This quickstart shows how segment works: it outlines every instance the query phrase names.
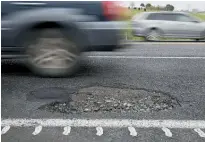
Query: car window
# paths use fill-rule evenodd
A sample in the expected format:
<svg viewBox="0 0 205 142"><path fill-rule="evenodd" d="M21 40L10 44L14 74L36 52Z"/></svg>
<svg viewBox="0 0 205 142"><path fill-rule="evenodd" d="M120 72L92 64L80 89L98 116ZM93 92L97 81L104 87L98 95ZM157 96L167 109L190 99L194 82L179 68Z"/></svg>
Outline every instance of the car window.
<svg viewBox="0 0 205 142"><path fill-rule="evenodd" d="M160 13L156 13L154 14L150 14L147 18L147 20L157 20L170 21L175 21L175 19L176 19L174 14L168 14Z"/></svg>
<svg viewBox="0 0 205 142"><path fill-rule="evenodd" d="M180 15L176 15L176 21L185 22L189 22L194 21L194 19L190 17L185 15L179 14Z"/></svg>
<svg viewBox="0 0 205 142"><path fill-rule="evenodd" d="M148 15L147 20L159 20L163 19L162 14L151 13L153 14L149 14L149 17Z"/></svg>
<svg viewBox="0 0 205 142"><path fill-rule="evenodd" d="M176 15L174 14L164 14L165 20L170 21L175 21L176 19Z"/></svg>

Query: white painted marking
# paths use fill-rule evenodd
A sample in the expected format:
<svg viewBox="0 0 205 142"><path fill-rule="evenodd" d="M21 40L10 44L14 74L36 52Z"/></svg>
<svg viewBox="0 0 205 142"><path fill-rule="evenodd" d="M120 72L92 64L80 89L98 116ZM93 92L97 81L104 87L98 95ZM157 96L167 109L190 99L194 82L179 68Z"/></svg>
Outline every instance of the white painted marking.
<svg viewBox="0 0 205 142"><path fill-rule="evenodd" d="M37 135L41 132L42 128L42 126L37 126L36 128L35 126L35 131L31 134L36 135Z"/></svg>
<svg viewBox="0 0 205 142"><path fill-rule="evenodd" d="M168 128L164 127L161 129L166 133L164 134L168 137L172 137L172 133L171 132Z"/></svg>
<svg viewBox="0 0 205 142"><path fill-rule="evenodd" d="M65 128L64 126L64 130L63 135L69 135L71 130L71 127L70 126L66 126Z"/></svg>
<svg viewBox="0 0 205 142"><path fill-rule="evenodd" d="M201 129L197 128L193 130L198 133L200 137L201 137L205 138L205 131L204 133Z"/></svg>
<svg viewBox="0 0 205 142"><path fill-rule="evenodd" d="M132 45L204 45L205 43L205 42L177 42L171 41L165 42L167 41L163 42L145 42L139 41L141 42L125 42L127 41L121 43L124 45L127 45L125 44Z"/></svg>
<svg viewBox="0 0 205 142"><path fill-rule="evenodd" d="M97 132L96 135L99 136L103 135L103 128L101 127L96 127Z"/></svg>
<svg viewBox="0 0 205 142"><path fill-rule="evenodd" d="M5 126L1 131L1 135L5 134L9 131L10 127L11 126Z"/></svg>
<svg viewBox="0 0 205 142"><path fill-rule="evenodd" d="M170 56L166 57L162 56L163 57L157 56L153 57L155 56L102 56L98 55L100 56L96 55L98 56L88 56L86 57L93 58L105 58L120 59L205 59L205 57L195 57L191 56L193 57L189 57L183 56L185 57L181 56L182 57L178 56L174 57L176 56L172 56L168 57Z"/></svg>
<svg viewBox="0 0 205 142"><path fill-rule="evenodd" d="M126 128L132 126L132 127L147 128L151 127L154 128L160 128L164 127L169 128L186 128L193 129L198 128L205 129L205 120L144 120L124 119L2 119L1 123L3 127L6 126L23 127L27 127L39 125L45 127L63 127L67 126L74 127L115 127L119 128L126 127Z"/></svg>
<svg viewBox="0 0 205 142"><path fill-rule="evenodd" d="M130 135L133 136L137 136L137 133L134 127L128 127L129 132L130 130Z"/></svg>

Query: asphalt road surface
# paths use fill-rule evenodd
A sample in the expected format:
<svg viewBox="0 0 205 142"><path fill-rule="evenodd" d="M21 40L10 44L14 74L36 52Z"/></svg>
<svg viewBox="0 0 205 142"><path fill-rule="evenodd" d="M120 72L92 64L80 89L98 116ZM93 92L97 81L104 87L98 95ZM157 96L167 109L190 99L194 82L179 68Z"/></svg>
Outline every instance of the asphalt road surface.
<svg viewBox="0 0 205 142"><path fill-rule="evenodd" d="M201 142L205 141L205 43L192 44L188 43L162 44L133 44L115 52L99 52L85 53L81 63L81 69L73 78L41 78L34 75L27 70L23 65L21 61L2 61L2 87L1 91L2 107L2 142L34 142L38 141L45 142L63 142L67 141L78 142L120 142L142 141L149 142Z"/></svg>

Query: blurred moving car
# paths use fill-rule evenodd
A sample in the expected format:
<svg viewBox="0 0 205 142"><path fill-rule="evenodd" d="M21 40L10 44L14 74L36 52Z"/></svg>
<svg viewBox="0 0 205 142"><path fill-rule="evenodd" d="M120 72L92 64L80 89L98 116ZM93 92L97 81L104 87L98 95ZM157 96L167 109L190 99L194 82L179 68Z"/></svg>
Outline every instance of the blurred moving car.
<svg viewBox="0 0 205 142"><path fill-rule="evenodd" d="M198 40L202 39L205 39L205 22L203 22L193 17L188 14L179 12L145 12L138 15L135 15L132 19L132 33L134 36L138 36L143 37L148 41L157 41L161 38L173 38L194 39Z"/></svg>
<svg viewBox="0 0 205 142"><path fill-rule="evenodd" d="M122 12L122 8L119 7L116 2L107 1L1 1L1 30L2 34L1 41L1 59L13 59L26 57L28 66L31 70L39 75L57 77L67 75L72 75L76 70L78 63L77 64L81 52L90 51L112 51L120 46L121 35L120 31L123 27L120 21L125 15L121 16Z"/></svg>

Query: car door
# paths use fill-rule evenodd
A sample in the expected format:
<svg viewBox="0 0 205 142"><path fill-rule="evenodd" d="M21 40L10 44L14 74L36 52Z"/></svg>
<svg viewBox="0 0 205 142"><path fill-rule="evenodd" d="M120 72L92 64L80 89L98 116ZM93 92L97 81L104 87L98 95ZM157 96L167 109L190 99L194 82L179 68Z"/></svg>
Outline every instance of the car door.
<svg viewBox="0 0 205 142"><path fill-rule="evenodd" d="M179 34L183 39L183 37L188 38L196 38L200 37L200 33L201 33L203 28L198 20L188 15L184 14L177 14L176 17L176 22L178 27L180 27Z"/></svg>
<svg viewBox="0 0 205 142"><path fill-rule="evenodd" d="M180 27L177 26L178 23L175 22L175 16L173 14L169 13L153 13L155 14L150 14L147 19L147 20L151 22L150 23L151 27L154 27L159 29L163 32L163 36L166 37L177 37L177 36L179 33Z"/></svg>
<svg viewBox="0 0 205 142"><path fill-rule="evenodd" d="M8 1L2 1L1 4L1 47L2 51L4 51L5 48L2 48L3 47L9 43L9 45L11 41L9 41L9 30L12 28L9 25L10 21L11 20L6 17L12 12L13 8L13 7L10 6L10 2Z"/></svg>
<svg viewBox="0 0 205 142"><path fill-rule="evenodd" d="M16 51L20 47L13 48L17 45L14 44L14 38L15 34L12 33L12 29L13 21L11 14L12 15L17 12L30 9L30 8L34 8L39 5L43 3L42 2L36 3L38 2L32 2L12 1L2 1L1 4L1 28L2 36L1 40L2 42L1 47L2 45L2 50L6 52L7 50L11 50L11 49ZM12 48L10 48L11 46Z"/></svg>
<svg viewBox="0 0 205 142"><path fill-rule="evenodd" d="M179 24L175 22L175 15L171 13L163 13L161 14L161 18L160 20L164 21L162 22L164 23L159 26L163 29L164 33L164 36L167 37L173 37L175 38L179 36L179 31L181 28L177 25Z"/></svg>

